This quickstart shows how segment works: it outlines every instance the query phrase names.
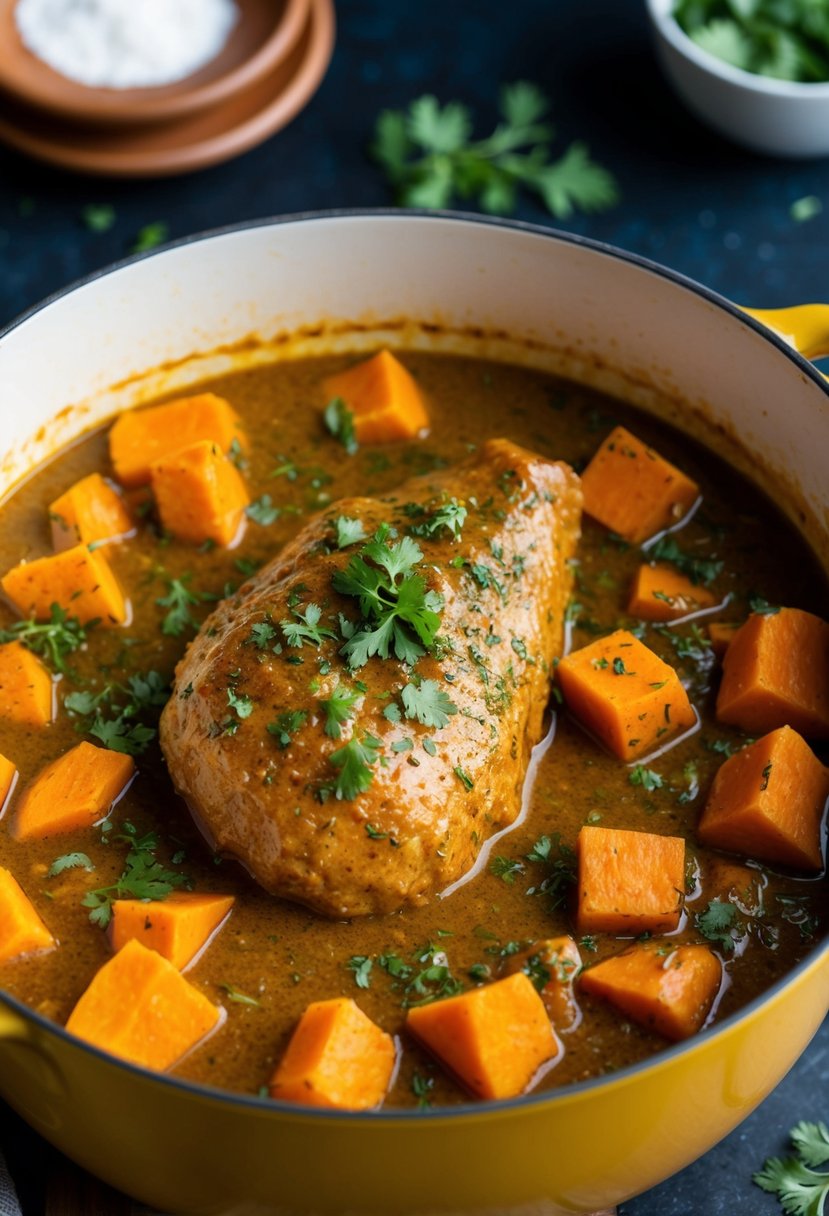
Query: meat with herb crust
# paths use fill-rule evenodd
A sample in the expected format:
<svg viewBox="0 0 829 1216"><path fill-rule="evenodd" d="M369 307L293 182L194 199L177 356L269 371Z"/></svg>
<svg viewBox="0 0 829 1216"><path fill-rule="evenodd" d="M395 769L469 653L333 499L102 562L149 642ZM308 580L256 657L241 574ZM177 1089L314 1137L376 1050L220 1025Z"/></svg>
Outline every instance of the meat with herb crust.
<svg viewBox="0 0 829 1216"><path fill-rule="evenodd" d="M467 872L487 837L517 819L531 750L541 737L553 660L561 651L581 510L580 481L571 469L500 439L488 441L462 465L410 479L390 498L346 498L308 522L276 558L210 615L178 666L172 696L161 719L161 741L173 780L214 848L239 859L266 890L336 918L387 912L422 903Z"/></svg>

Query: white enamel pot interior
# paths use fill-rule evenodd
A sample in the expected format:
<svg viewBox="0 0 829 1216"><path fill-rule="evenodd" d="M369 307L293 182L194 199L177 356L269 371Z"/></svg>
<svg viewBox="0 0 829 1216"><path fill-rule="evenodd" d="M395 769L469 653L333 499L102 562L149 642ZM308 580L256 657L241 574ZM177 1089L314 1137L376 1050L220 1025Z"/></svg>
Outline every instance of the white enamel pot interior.
<svg viewBox="0 0 829 1216"><path fill-rule="evenodd" d="M214 233L123 264L60 295L15 323L0 339L0 492L53 452L118 409L226 369L302 354L389 344L512 359L563 373L650 409L704 440L768 490L829 565L829 400L825 384L803 359L725 301L678 276L614 250L545 230L467 217L393 212L303 216ZM743 1118L779 1080L814 1033L829 1003L829 950L825 943L771 992L693 1043L669 1048L656 1060L606 1079L509 1103L439 1112L315 1115L251 1098L218 1094L110 1060L0 993L0 1091L33 1125L88 1168L164 1211L242 1214L359 1213L585 1212L619 1201L685 1165Z"/></svg>

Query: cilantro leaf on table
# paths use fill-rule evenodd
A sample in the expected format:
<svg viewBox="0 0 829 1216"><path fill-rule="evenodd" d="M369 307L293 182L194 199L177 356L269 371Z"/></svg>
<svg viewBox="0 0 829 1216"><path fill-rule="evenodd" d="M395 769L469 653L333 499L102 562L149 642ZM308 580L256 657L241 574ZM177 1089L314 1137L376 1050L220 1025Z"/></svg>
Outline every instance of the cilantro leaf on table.
<svg viewBox="0 0 829 1216"><path fill-rule="evenodd" d="M127 820L120 832L109 837L110 841L130 844L123 872L114 884L87 892L81 902L83 906L90 909L89 920L103 929L108 926L112 915L112 903L117 899L128 898L157 901L165 899L174 889L191 886L189 878L183 873L165 868L155 855L159 845L158 835L152 831L140 837L135 826Z"/></svg>
<svg viewBox="0 0 829 1216"><path fill-rule="evenodd" d="M83 207L81 211L81 218L84 225L89 231L99 233L109 231L114 225L116 221L116 210L111 204L96 204L92 203Z"/></svg>
<svg viewBox="0 0 829 1216"><path fill-rule="evenodd" d="M14 622L8 629L0 630L0 643L17 641L42 658L59 673L66 673L66 657L85 645L86 631L98 623L92 620L83 627L77 617L72 617L55 602L50 606L50 619L43 623L29 618Z"/></svg>
<svg viewBox="0 0 829 1216"><path fill-rule="evenodd" d="M155 248L166 240L169 234L169 225L163 221L156 221L143 226L137 233L131 248L131 252L136 253L145 252Z"/></svg>
<svg viewBox="0 0 829 1216"><path fill-rule="evenodd" d="M382 111L377 120L370 153L383 168L401 205L434 208L448 207L456 197L475 199L486 212L511 215L515 208L521 186L539 195L548 212L566 220L575 210L596 211L612 206L618 199L618 187L611 173L590 159L586 145L575 141L558 160L550 160L550 146L555 132L544 119L550 105L545 95L531 82L519 81L501 88L499 99L499 123L486 139L473 140L473 119L469 108L456 100L442 106L434 96L426 95L413 100L405 111Z"/></svg>
<svg viewBox="0 0 829 1216"><path fill-rule="evenodd" d="M829 1130L825 1124L801 1121L789 1134L797 1155L782 1159L773 1157L766 1160L761 1170L753 1175L753 1182L763 1190L776 1196L780 1201L782 1211L790 1216L823 1216L829 1191L829 1173L815 1169L829 1160Z"/></svg>
<svg viewBox="0 0 829 1216"><path fill-rule="evenodd" d="M447 725L451 716L458 712L458 708L435 679L424 679L416 682L409 682L402 688L401 695L406 718L415 719L424 726L440 729Z"/></svg>
<svg viewBox="0 0 829 1216"><path fill-rule="evenodd" d="M357 598L362 616L360 626L347 639L340 650L352 670L361 667L374 655L387 660L393 652L398 659L411 664L435 645L443 601L435 592L427 591L424 578L414 570L424 555L415 541L406 536L390 545L391 529L383 524L357 555L353 556L344 570L335 572L332 582L335 590L344 595Z"/></svg>

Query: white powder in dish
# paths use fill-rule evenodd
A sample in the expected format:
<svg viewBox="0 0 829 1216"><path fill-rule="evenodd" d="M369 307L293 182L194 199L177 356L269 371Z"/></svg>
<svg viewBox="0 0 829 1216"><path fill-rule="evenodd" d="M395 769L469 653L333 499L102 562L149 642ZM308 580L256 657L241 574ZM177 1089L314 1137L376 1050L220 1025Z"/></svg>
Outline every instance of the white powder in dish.
<svg viewBox="0 0 829 1216"><path fill-rule="evenodd" d="M234 0L18 0L14 13L21 38L31 52L61 74L83 85L119 89L167 85L186 77L214 58L222 49L239 14Z"/></svg>

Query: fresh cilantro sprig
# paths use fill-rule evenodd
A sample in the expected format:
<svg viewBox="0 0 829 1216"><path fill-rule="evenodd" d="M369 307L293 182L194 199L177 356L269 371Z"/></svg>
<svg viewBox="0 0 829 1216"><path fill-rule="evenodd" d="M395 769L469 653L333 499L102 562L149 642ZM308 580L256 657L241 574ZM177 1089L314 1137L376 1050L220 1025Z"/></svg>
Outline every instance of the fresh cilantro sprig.
<svg viewBox="0 0 829 1216"><path fill-rule="evenodd" d="M142 675L137 673L129 677L126 684L108 684L100 692L80 691L68 694L64 699L64 706L73 715L81 719L79 725L84 733L100 740L108 749L130 755L142 755L157 733L155 727L147 725L143 719L150 717L155 720L169 697L170 689L164 678L155 670Z"/></svg>
<svg viewBox="0 0 829 1216"><path fill-rule="evenodd" d="M428 514L416 504L408 504L407 513L420 516L426 514L426 518L409 526L408 530L411 535L435 540L444 529L456 540L460 539L468 513L467 507L453 497L442 502Z"/></svg>
<svg viewBox="0 0 829 1216"><path fill-rule="evenodd" d="M129 898L154 901L165 899L174 889L191 886L190 881L185 874L165 868L156 856L159 843L157 833L151 832L139 837L137 827L127 820L121 832L110 836L111 842L127 843L130 847L125 859L125 869L115 883L108 886L88 891L81 902L83 906L91 909L89 918L92 923L106 929L111 919L113 902L117 899Z"/></svg>
<svg viewBox="0 0 829 1216"><path fill-rule="evenodd" d="M339 440L349 455L355 454L359 446L356 435L353 413L342 399L338 397L332 399L326 407L323 416L324 423L330 434Z"/></svg>
<svg viewBox="0 0 829 1216"><path fill-rule="evenodd" d="M346 640L340 651L352 670L362 667L373 655L386 659L393 653L400 660L411 664L434 646L444 600L435 592L427 591L424 578L415 568L424 556L414 539L406 537L388 545L392 532L388 525L381 525L370 542L355 555L344 570L335 572L332 580L335 591L358 600L362 617L360 625Z"/></svg>
<svg viewBox="0 0 829 1216"><path fill-rule="evenodd" d="M677 0L674 6L674 17L685 33L702 49L730 65L755 74L788 81L812 82L829 80L829 15L824 4L808 0Z"/></svg>
<svg viewBox="0 0 829 1216"><path fill-rule="evenodd" d="M815 1169L829 1161L829 1130L824 1123L801 1121L789 1132L796 1154L783 1159L775 1157L767 1159L761 1170L753 1175L753 1182L763 1190L776 1196L786 1216L823 1216L829 1191L829 1173Z"/></svg>
<svg viewBox="0 0 829 1216"><path fill-rule="evenodd" d="M557 161L550 160L550 146L555 133L545 118L550 105L547 98L533 83L521 81L502 87L499 98L500 122L486 139L472 140L473 124L470 108L456 101L442 106L433 95L422 96L411 102L406 111L383 111L377 120L371 152L383 169L401 205L430 208L448 207L455 197L474 198L486 212L509 215L515 210L521 186L539 195L550 214L567 220L575 210L598 211L612 206L618 199L618 185L610 172L591 160L585 144L574 142Z"/></svg>
<svg viewBox="0 0 829 1216"><path fill-rule="evenodd" d="M7 630L0 630L0 643L19 642L34 653L43 658L55 671L66 673L66 658L84 645L86 641L86 631L94 626L94 621L82 626L77 617L72 617L55 602L50 607L49 621L39 622L28 618L15 622Z"/></svg>
<svg viewBox="0 0 829 1216"><path fill-rule="evenodd" d="M337 548L341 549L367 539L363 524L361 520L344 516L339 516L334 521Z"/></svg>

